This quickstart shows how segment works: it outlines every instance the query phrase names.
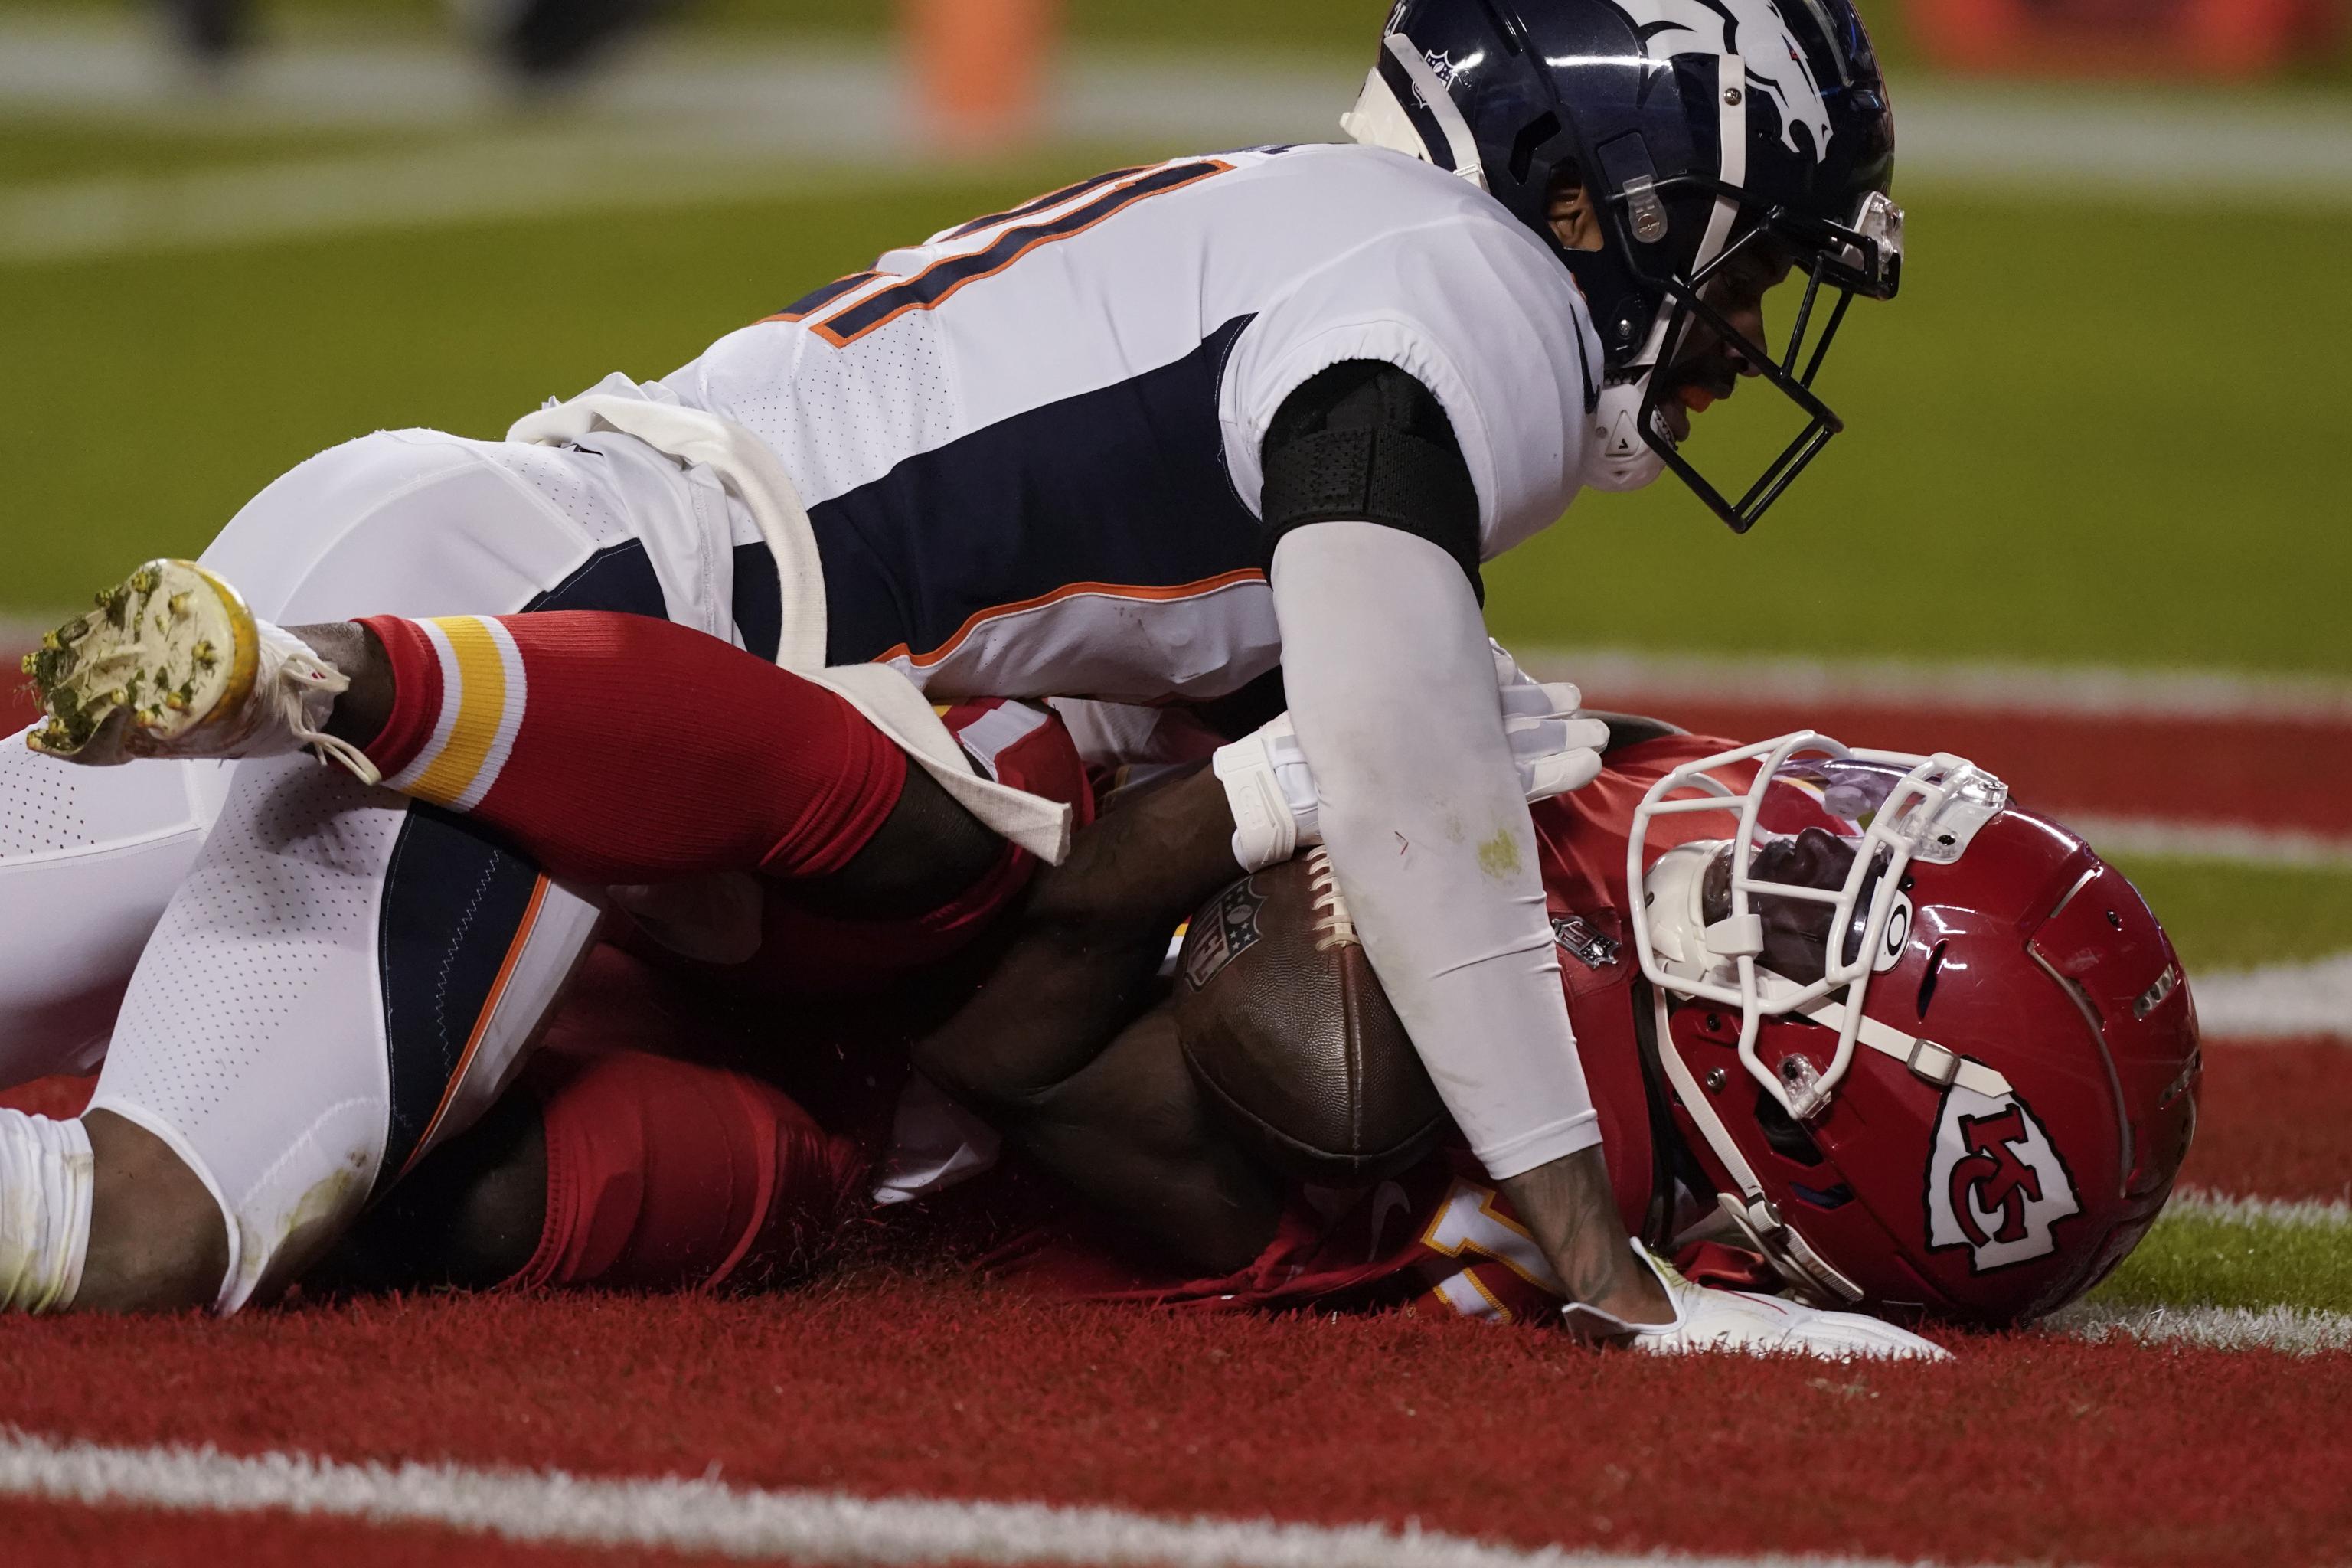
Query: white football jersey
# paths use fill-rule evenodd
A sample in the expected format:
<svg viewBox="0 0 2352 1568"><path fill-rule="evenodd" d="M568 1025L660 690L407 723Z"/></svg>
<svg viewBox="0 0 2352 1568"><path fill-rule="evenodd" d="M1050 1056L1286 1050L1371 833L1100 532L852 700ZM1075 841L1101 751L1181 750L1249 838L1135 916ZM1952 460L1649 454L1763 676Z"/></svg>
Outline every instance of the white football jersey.
<svg viewBox="0 0 2352 1568"><path fill-rule="evenodd" d="M1546 244L1467 182L1392 152L1344 144L1223 153L1109 173L934 236L720 341L664 384L683 402L738 422L772 447L798 485L819 542L828 605L828 663L892 662L937 698L1078 694L1132 700L1216 697L1276 666L1278 646L1258 509L1261 442L1276 410L1301 382L1339 361L1392 362L1427 385L1447 412L1478 492L1484 556L1496 555L1553 521L1573 496L1585 458L1587 396L1600 376L1600 350L1580 295Z"/></svg>

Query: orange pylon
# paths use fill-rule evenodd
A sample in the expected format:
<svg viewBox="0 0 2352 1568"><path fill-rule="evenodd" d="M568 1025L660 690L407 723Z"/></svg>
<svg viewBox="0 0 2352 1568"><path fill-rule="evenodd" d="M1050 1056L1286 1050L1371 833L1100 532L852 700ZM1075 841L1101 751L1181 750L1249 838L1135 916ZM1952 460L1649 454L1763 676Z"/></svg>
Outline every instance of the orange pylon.
<svg viewBox="0 0 2352 1568"><path fill-rule="evenodd" d="M970 154L1000 151L1031 137L1038 128L1045 73L1059 19L1060 0L899 0L906 57L919 110L933 139L946 152Z"/></svg>

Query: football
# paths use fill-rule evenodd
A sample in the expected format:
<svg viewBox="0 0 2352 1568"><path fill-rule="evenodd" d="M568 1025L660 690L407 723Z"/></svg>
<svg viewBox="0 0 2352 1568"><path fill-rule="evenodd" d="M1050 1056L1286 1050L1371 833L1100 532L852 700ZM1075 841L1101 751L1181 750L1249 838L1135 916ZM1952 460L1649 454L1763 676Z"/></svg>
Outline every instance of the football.
<svg viewBox="0 0 2352 1568"><path fill-rule="evenodd" d="M1410 1165L1433 1145L1447 1112L1370 964L1324 850L1319 847L1231 884L1195 913L1179 953L1175 1005L1181 1048L1194 1079L1251 1148L1277 1169L1311 1184L1343 1185L1380 1180Z"/></svg>

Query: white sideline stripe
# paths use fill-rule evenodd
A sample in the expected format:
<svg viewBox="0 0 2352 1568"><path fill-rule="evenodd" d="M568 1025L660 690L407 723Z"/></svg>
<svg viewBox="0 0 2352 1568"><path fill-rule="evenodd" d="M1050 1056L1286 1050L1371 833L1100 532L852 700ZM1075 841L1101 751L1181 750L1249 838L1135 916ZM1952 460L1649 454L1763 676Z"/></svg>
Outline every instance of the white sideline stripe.
<svg viewBox="0 0 2352 1568"><path fill-rule="evenodd" d="M64 114L205 138L226 132L458 132L464 143L361 160L311 160L145 178L81 180L0 196L0 262L58 261L399 227L687 205L775 194L780 182L877 167L937 172L937 148L924 139L888 50L792 39L656 39L601 74L551 114L561 134L516 135L513 97L475 55L446 40L290 40L242 63L221 83L193 83L142 26L85 18L0 20L0 115ZM2352 205L2352 117L2330 103L1906 89L1906 173L2053 200L2089 194L2130 202ZM1066 51L1045 109L1048 139L1120 149L1123 156L1209 146L1336 139L1336 117L1360 82L1360 58L1075 47ZM667 144L667 157L642 156L646 140Z"/></svg>
<svg viewBox="0 0 2352 1568"><path fill-rule="evenodd" d="M824 165L792 165L757 143L713 151L677 137L612 135L487 138L459 148L401 154L373 154L151 177L124 176L0 191L0 263L40 264L359 233L552 217L615 207L658 209L755 197L772 199L845 188L883 189L938 177L936 170L836 161Z"/></svg>
<svg viewBox="0 0 2352 1568"><path fill-rule="evenodd" d="M2200 823L2067 813L2064 819L2105 857L2203 860L2283 868L2352 872L2352 838L2226 823Z"/></svg>
<svg viewBox="0 0 2352 1568"><path fill-rule="evenodd" d="M2254 1040L2318 1036L2352 1039L2352 952L2305 963L2269 965L2243 971L2205 971L2191 973L2191 989L2203 1033L2213 1038Z"/></svg>
<svg viewBox="0 0 2352 1568"><path fill-rule="evenodd" d="M1933 710L1971 710L2066 716L2165 719L2261 719L2352 726L2352 681L2288 675L2266 676L2195 669L2131 669L2115 667L1862 659L1827 660L1763 655L1718 656L1650 652L1619 647L1531 647L1513 649L1524 668L1542 680L1574 680L1597 705L1607 707L1621 694L1697 700L1898 706Z"/></svg>
<svg viewBox="0 0 2352 1568"><path fill-rule="evenodd" d="M2239 1225L2271 1224L2299 1227L2329 1228L2352 1227L2352 1203L2343 1199L2323 1200L2288 1200L2235 1196L2194 1187L2178 1190L2168 1202L2159 1224L2178 1215Z"/></svg>
<svg viewBox="0 0 2352 1568"><path fill-rule="evenodd" d="M2083 1302L2043 1320L2045 1329L2093 1342L2121 1337L2145 1343L2175 1343L2228 1350L2266 1350L2304 1356L2352 1349L2352 1315L2282 1306L2264 1309L2200 1307L2195 1308L2122 1308Z"/></svg>
<svg viewBox="0 0 2352 1568"><path fill-rule="evenodd" d="M1707 1558L1517 1548L1434 1532L1375 1525L1329 1526L1158 1516L1118 1510L731 1488L714 1479L604 1479L546 1471L418 1464L352 1464L282 1452L239 1458L206 1448L113 1447L48 1439L0 1427L0 1494L203 1512L280 1510L384 1524L430 1524L495 1534L511 1541L712 1552L748 1558L786 1555L806 1563L913 1564L934 1563L1150 1564L1179 1568L1716 1568L1770 1564L1782 1568L1880 1568L1885 1560L1838 1557Z"/></svg>
<svg viewBox="0 0 2352 1568"><path fill-rule="evenodd" d="M2352 199L2352 113L2322 95L2168 95L2158 91L1967 88L1899 81L1906 177L2002 184L2025 195L2097 195L2174 204L2281 200L2329 205ZM0 21L0 110L89 115L207 129L483 128L512 114L512 96L464 42L432 33L288 37L236 66L223 81L194 81L159 45L158 30L124 17L27 16ZM1360 84L1365 50L1294 52L1070 47L1063 50L1046 110L1051 131L1065 137L1157 138L1200 146L1336 137L1336 118ZM677 33L644 41L571 97L568 112L664 120L682 116L737 121L797 117L803 126L839 125L865 143L917 150L887 47L772 35L732 38Z"/></svg>

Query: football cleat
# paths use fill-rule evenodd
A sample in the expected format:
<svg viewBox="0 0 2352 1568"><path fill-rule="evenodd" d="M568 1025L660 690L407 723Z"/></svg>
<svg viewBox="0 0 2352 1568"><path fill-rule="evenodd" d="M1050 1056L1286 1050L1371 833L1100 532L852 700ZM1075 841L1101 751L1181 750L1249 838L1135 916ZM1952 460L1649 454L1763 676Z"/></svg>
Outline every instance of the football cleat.
<svg viewBox="0 0 2352 1568"><path fill-rule="evenodd" d="M1637 1257L1655 1272L1666 1291L1675 1317L1664 1324L1634 1324L1583 1304L1570 1303L1562 1315L1572 1330L1590 1337L1612 1339L1651 1353L1730 1352L1756 1354L1793 1353L1840 1361L1862 1358L1948 1360L1950 1352L1927 1340L1874 1318L1816 1309L1778 1297L1713 1289L1694 1284L1657 1259L1637 1241L1633 1244Z"/></svg>
<svg viewBox="0 0 2352 1568"><path fill-rule="evenodd" d="M294 636L256 616L233 586L195 563L161 558L96 595L94 610L51 631L23 666L47 718L26 736L31 750L87 765L114 765L142 758L237 758L283 755L308 749L341 763L367 784L381 776L361 750L323 731L336 697L349 688L349 679Z"/></svg>

